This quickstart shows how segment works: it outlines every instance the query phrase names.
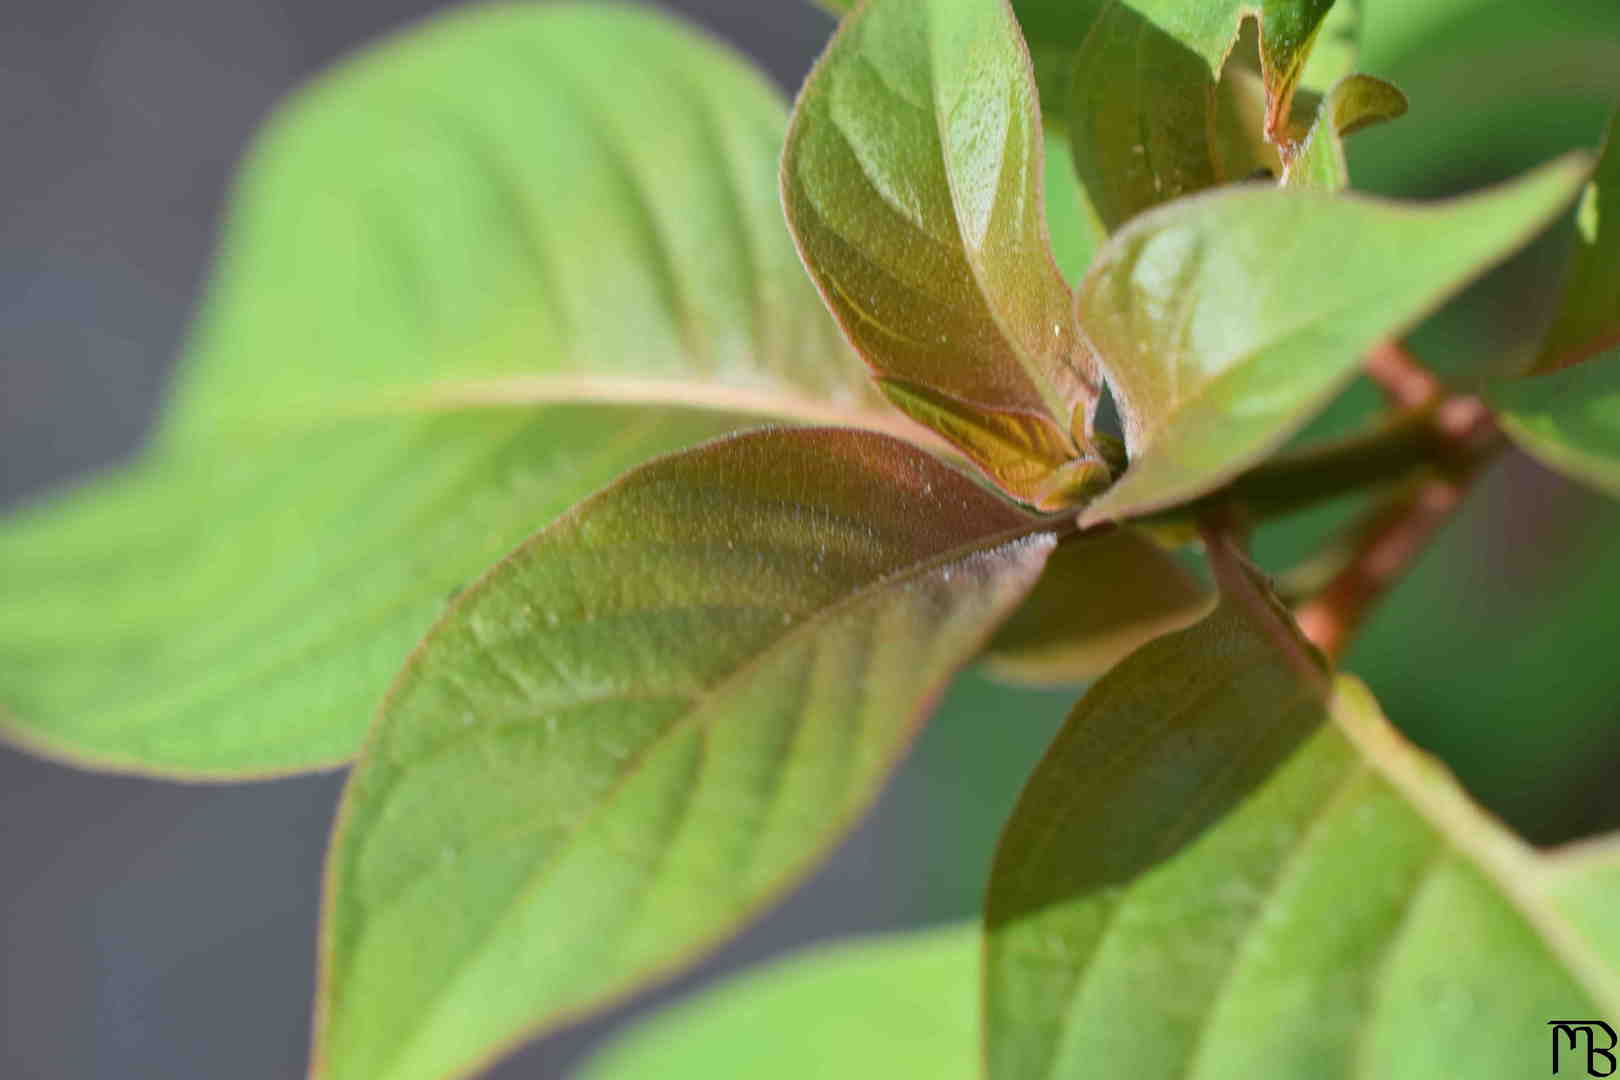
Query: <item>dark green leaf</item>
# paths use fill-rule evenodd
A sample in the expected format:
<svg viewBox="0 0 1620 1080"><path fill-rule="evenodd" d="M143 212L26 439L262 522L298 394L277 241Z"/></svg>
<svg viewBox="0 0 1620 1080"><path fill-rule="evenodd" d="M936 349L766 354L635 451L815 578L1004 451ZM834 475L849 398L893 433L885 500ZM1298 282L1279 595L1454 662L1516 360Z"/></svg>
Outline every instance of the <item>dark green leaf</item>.
<svg viewBox="0 0 1620 1080"><path fill-rule="evenodd" d="M1549 332L1534 370L1543 373L1568 367L1620 343L1620 110L1610 120L1605 147L1578 211L1576 244L1560 310Z"/></svg>
<svg viewBox="0 0 1620 1080"><path fill-rule="evenodd" d="M980 936L975 924L818 947L723 983L719 988L682 1002L636 1027L589 1062L582 1080L825 1080L868 1077L889 1080L976 1080L980 1076L977 1032Z"/></svg>
<svg viewBox="0 0 1620 1080"><path fill-rule="evenodd" d="M1391 84L1370 76L1357 74L1348 76L1331 89L1321 103L1316 120L1299 153L1289 165L1283 176L1283 184L1334 192L1349 187L1350 177L1344 147L1344 137L1369 125L1399 117L1407 111L1408 105L1404 95Z"/></svg>
<svg viewBox="0 0 1620 1080"><path fill-rule="evenodd" d="M1488 392L1504 429L1520 447L1549 467L1620 498L1620 347L1604 355L1557 372L1494 384Z"/></svg>
<svg viewBox="0 0 1620 1080"><path fill-rule="evenodd" d="M1360 355L1380 339L1399 334L1489 266L1515 251L1567 205L1587 175L1588 161L1576 155L1483 194L1436 204L1401 204L1305 190L1254 188L1213 193L1156 209L1113 237L1079 290L1079 315L1109 377L1123 421L1132 464L1119 483L1087 509L1085 522L1123 518L1169 506L1205 493L1277 448L1341 389L1357 369Z"/></svg>
<svg viewBox="0 0 1620 1080"><path fill-rule="evenodd" d="M1148 641L1188 625L1209 613L1214 598L1208 589L1149 538L1129 528L1067 539L1054 551L1029 599L999 628L986 659L992 675L1015 682L1043 684L1076 683L1096 678Z"/></svg>
<svg viewBox="0 0 1620 1080"><path fill-rule="evenodd" d="M1512 1080L1547 1070L1548 1018L1610 1016L1620 1007L1620 929L1610 891L1620 876L1620 848L1541 857L1474 806L1443 768L1411 747L1384 720L1363 685L1341 678L1331 702L1332 725L1311 735L1329 709L1319 698L1290 688L1282 669L1213 621L1150 646L1099 684L1034 777L1004 840L988 911L987 993L991 1076L1023 1080L1090 1075L1099 1060L1115 1075L1300 1080L1359 1076Z"/></svg>
<svg viewBox="0 0 1620 1080"><path fill-rule="evenodd" d="M869 804L932 699L1030 587L1055 540L1033 519L903 441L844 428L746 434L643 467L545 530L464 593L401 674L344 800L330 864L317 1056L323 1077L378 1080L458 1074L497 1048L668 972L724 937L805 872Z"/></svg>
<svg viewBox="0 0 1620 1080"><path fill-rule="evenodd" d="M863 7L846 20L801 92L783 163L783 201L804 257L829 306L897 405L953 442L1008 492L1031 503L1065 503L1063 474L1087 459L1089 424L1098 393L1093 361L1075 331L1069 291L1052 259L1042 201L1043 145L1033 83L1016 24L1004 3L963 4L942 0L887 0Z"/></svg>
<svg viewBox="0 0 1620 1080"><path fill-rule="evenodd" d="M287 105L253 154L235 203L221 269L184 371L179 411L147 460L28 511L0 529L0 729L47 754L102 767L227 777L333 765L353 753L388 679L455 587L623 468L763 415L915 428L879 400L805 279L780 218L775 174L785 110L765 81L717 46L654 15L625 8L560 5L481 9L440 20L362 55Z"/></svg>

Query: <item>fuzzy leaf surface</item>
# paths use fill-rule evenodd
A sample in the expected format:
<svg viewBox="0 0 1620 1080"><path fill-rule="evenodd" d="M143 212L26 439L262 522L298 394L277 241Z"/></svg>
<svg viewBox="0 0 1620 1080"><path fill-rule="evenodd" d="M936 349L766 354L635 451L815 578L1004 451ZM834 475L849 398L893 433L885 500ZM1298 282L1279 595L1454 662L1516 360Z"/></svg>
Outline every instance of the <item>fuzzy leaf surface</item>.
<svg viewBox="0 0 1620 1080"><path fill-rule="evenodd" d="M1052 258L1043 203L1043 140L1032 77L1016 23L1004 2L964 4L943 0L887 0L865 6L847 18L804 86L789 135L782 168L783 202L807 267L839 322L896 404L955 444L1005 490L1024 501L1042 503L1054 474L1085 455L1097 390L1094 365L1076 333L1069 290Z"/></svg>
<svg viewBox="0 0 1620 1080"><path fill-rule="evenodd" d="M1587 160L1576 154L1495 189L1446 202L1415 205L1298 189L1250 188L1209 193L1146 213L1111 239L1078 292L1080 319L1097 350L1120 408L1131 465L1120 481L1086 510L1084 522L1124 518L1163 508L1203 494L1276 449L1329 401L1355 373L1362 353L1382 338L1400 334L1482 272L1520 247L1566 207L1587 175Z"/></svg>
<svg viewBox="0 0 1620 1080"><path fill-rule="evenodd" d="M187 776L240 777L335 765L354 753L391 675L454 590L587 493L639 462L765 416L915 429L880 400L805 279L780 216L775 175L786 110L766 81L724 50L659 16L628 8L559 4L457 13L373 47L292 99L251 154L231 214L222 264L182 371L177 410L146 458L0 522L0 732L37 751L85 765ZM611 70L585 62L602 54L620 58Z"/></svg>
<svg viewBox="0 0 1620 1080"><path fill-rule="evenodd" d="M1490 400L1497 409L1502 426L1517 445L1545 465L1612 496L1620 497L1620 347L1603 355L1552 373L1497 383L1489 389Z"/></svg>
<svg viewBox="0 0 1620 1080"><path fill-rule="evenodd" d="M495 1050L668 973L727 935L806 872L867 807L937 694L1033 583L1055 540L1032 518L906 442L846 428L747 433L644 466L543 531L460 597L402 672L345 797L330 859L316 1053L321 1077L384 1080L462 1075Z"/></svg>
<svg viewBox="0 0 1620 1080"><path fill-rule="evenodd" d="M1620 1004L1620 922L1611 903L1620 847L1569 868L1561 858L1538 855L1474 805L1447 772L1398 736L1359 681L1341 677L1330 701L1289 687L1277 666L1222 626L1221 616L1153 644L1099 683L1038 769L1004 837L987 912L987 1033L991 1076L1035 1079L1091 1076L1098 1060L1120 1075L1331 1080L1371 1076L1437 1080L1458 1076L1511 1080L1547 1069L1548 1018L1610 1016Z"/></svg>
<svg viewBox="0 0 1620 1080"><path fill-rule="evenodd" d="M840 1077L885 1077L897 1080L979 1080L977 1038L980 934L974 924L818 946L739 977L655 1015L590 1059L581 1080L703 1080L762 1077L778 1080L833 1080Z"/></svg>

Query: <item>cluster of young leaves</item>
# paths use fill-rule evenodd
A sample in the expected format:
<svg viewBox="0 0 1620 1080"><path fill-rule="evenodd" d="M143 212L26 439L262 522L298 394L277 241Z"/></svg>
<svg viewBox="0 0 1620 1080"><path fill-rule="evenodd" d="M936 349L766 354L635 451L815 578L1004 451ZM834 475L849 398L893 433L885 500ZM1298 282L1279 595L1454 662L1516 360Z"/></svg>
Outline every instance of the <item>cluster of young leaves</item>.
<svg viewBox="0 0 1620 1080"><path fill-rule="evenodd" d="M773 1076L837 1060L875 1075L977 1074L973 1018L981 1015L990 1076L1165 1075L1526 1075L1547 1016L1620 1014L1620 925L1603 896L1620 875L1615 845L1539 856L1505 833L1389 727L1361 684L1330 672L1244 558L1211 532L1214 593L1163 548L1162 517L1209 498L1278 450L1352 380L1367 349L1401 333L1558 219L1584 189L1564 304L1529 377L1492 388L1507 431L1550 464L1620 493L1620 152L1560 160L1493 190L1440 203L1399 204L1350 193L1344 137L1406 108L1398 89L1356 72L1351 0L869 0L847 15L788 118L764 81L712 43L638 8L562 4L461 14L356 60L291 103L258 146L173 412L144 461L27 511L0 531L0 731L40 752L100 767L229 779L356 762L337 821L326 880L314 1073L335 1079L448 1077L670 972L724 938L808 872L869 805L950 676L979 656L1008 676L1071 683L1106 673L1077 705L1009 821L989 887L985 928L825 967L742 1008L763 1034L727 1050L806 1044L802 1010L834 994L816 1054L781 1054ZM873 985L868 963L887 969L880 1027L916 1035L872 1043L839 1021ZM626 1048L602 1074L675 1076L680 1058ZM1105 385L1121 418L1123 446L1096 427Z"/></svg>

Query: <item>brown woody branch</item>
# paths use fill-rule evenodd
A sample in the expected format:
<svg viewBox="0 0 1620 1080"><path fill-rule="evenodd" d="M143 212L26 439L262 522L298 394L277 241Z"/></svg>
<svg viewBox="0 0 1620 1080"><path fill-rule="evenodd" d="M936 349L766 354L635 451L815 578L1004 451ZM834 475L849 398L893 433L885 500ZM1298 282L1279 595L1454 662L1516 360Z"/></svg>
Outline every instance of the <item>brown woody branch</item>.
<svg viewBox="0 0 1620 1080"><path fill-rule="evenodd" d="M1296 618L1302 632L1332 660L1338 660L1376 602L1415 561L1459 505L1479 470L1501 444L1501 434L1489 409L1476 395L1448 395L1442 383L1399 344L1391 342L1375 348L1366 358L1366 370L1398 408L1425 410L1439 454L1425 475L1397 497L1380 507L1359 529L1347 564L1316 597L1296 610Z"/></svg>

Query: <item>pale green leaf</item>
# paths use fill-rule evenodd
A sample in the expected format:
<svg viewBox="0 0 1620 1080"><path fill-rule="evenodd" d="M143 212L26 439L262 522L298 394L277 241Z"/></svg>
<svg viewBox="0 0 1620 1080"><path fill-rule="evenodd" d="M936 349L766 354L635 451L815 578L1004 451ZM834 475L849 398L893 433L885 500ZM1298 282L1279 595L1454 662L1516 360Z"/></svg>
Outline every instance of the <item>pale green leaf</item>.
<svg viewBox="0 0 1620 1080"><path fill-rule="evenodd" d="M1612 854L1565 872L1489 819L1438 764L1411 747L1385 721L1363 685L1340 679L1330 704L1290 688L1282 668L1213 620L1150 646L1098 684L1037 772L1006 834L989 902L986 970L991 1077L1093 1077L1096 1062L1108 1061L1111 1075L1188 1077L1192 1080L1354 1080L1360 1078L1516 1080L1548 1070L1549 1019L1613 1016L1620 1007L1620 930L1608 892L1620 863Z"/></svg>
<svg viewBox="0 0 1620 1080"><path fill-rule="evenodd" d="M859 367L816 302L782 224L775 174L786 122L779 95L758 72L720 45L649 10L587 3L472 9L374 46L296 96L273 119L245 164L221 258L186 364L170 438L296 426L315 418L477 397L517 401L580 396L572 379L623 380L626 394L650 382L650 396L669 397L669 385L695 380L740 392L786 391L830 403L874 401Z"/></svg>
<svg viewBox="0 0 1620 1080"><path fill-rule="evenodd" d="M640 1023L589 1061L580 1080L878 1080L976 1080L980 1076L978 1036L980 928L967 925L834 944L811 949L728 981Z"/></svg>
<svg viewBox="0 0 1620 1080"><path fill-rule="evenodd" d="M1533 370L1548 372L1575 365L1589 357L1620 344L1620 110L1610 120L1604 149L1578 210L1576 242L1560 308Z"/></svg>
<svg viewBox="0 0 1620 1080"><path fill-rule="evenodd" d="M1094 363L1075 330L1070 293L1051 255L1043 204L1043 140L1028 59L1006 3L964 4L943 0L887 0L860 8L846 20L806 83L796 109L782 165L783 203L807 265L835 316L897 405L957 445L1008 492L1028 502L1049 502L1049 481L1070 463L1087 458L1089 423L1098 395Z"/></svg>
<svg viewBox="0 0 1620 1080"><path fill-rule="evenodd" d="M27 510L0 527L0 732L38 751L84 764L194 776L259 775L338 763L355 751L387 681L454 588L622 469L763 415L919 430L883 404L806 281L780 216L775 168L787 117L778 97L758 75L716 45L653 14L619 7L554 5L478 9L441 19L373 48L293 98L252 155L230 216L221 268L182 374L178 412L147 459Z"/></svg>
<svg viewBox="0 0 1620 1080"><path fill-rule="evenodd" d="M18 516L0 537L0 735L41 754L97 768L141 771L181 777L245 778L340 764L355 752L383 691L405 655L457 590L540 525L636 462L711 436L738 422L725 414L598 407L465 410L399 421L356 421L304 431L297 439L235 444L229 454L156 453L141 465L100 477L78 491Z"/></svg>
<svg viewBox="0 0 1620 1080"><path fill-rule="evenodd" d="M642 467L542 532L463 594L400 675L345 797L330 861L316 1055L321 1077L384 1080L462 1074L491 1052L667 973L728 934L804 873L868 805L934 697L1033 583L1055 540L1036 520L905 442L846 428L749 433Z"/></svg>
<svg viewBox="0 0 1620 1080"><path fill-rule="evenodd" d="M1353 377L1363 352L1381 339L1400 334L1473 278L1520 247L1568 205L1588 172L1587 159L1576 154L1506 185L1470 197L1432 204L1405 204L1298 189L1249 188L1211 193L1154 210L1114 236L1079 290L1080 319L1103 364L1121 413L1132 464L1122 479L1086 511L1084 522L1123 518L1163 508L1202 495L1279 447Z"/></svg>
<svg viewBox="0 0 1620 1080"><path fill-rule="evenodd" d="M1157 544L1137 531L1126 528L1066 539L1052 554L1032 594L997 631L986 658L992 675L1011 682L1054 685L1087 681L1097 677L1151 639L1187 626L1210 612L1214 594Z"/></svg>
<svg viewBox="0 0 1620 1080"><path fill-rule="evenodd" d="M1549 467L1592 486L1597 490L1620 498L1620 347L1562 371L1497 383L1488 388L1491 402L1498 409L1501 425L1518 446Z"/></svg>
<svg viewBox="0 0 1620 1080"><path fill-rule="evenodd" d="M1335 85L1324 98L1305 142L1284 173L1283 184L1334 192L1349 187L1350 177L1344 146L1344 137L1369 125L1397 118L1407 112L1408 104L1404 95L1395 86L1371 76L1358 74L1348 76Z"/></svg>

